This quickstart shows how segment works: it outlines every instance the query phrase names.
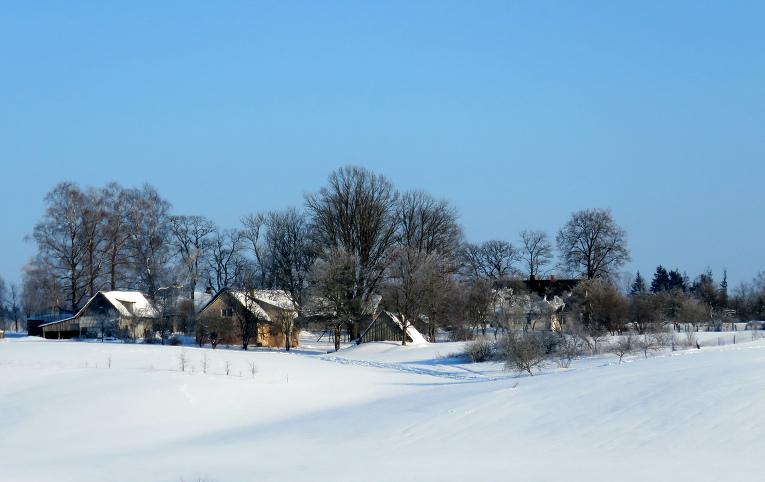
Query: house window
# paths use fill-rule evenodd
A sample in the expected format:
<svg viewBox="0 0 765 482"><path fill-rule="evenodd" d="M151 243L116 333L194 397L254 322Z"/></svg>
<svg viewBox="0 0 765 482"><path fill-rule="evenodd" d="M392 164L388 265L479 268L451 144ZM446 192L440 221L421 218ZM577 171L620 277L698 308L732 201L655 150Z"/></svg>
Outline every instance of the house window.
<svg viewBox="0 0 765 482"><path fill-rule="evenodd" d="M221 309L221 315L228 318L231 317L233 317L233 309L231 308L225 308Z"/></svg>

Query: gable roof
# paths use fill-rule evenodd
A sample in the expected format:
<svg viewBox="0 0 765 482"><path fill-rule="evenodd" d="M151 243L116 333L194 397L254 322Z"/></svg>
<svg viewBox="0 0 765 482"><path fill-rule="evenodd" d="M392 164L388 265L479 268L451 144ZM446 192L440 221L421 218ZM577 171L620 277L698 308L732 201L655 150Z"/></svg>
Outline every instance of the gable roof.
<svg viewBox="0 0 765 482"><path fill-rule="evenodd" d="M403 332L403 323L397 315L388 311L382 311L377 315L364 332L360 335L359 340L363 339L366 333L373 329L373 327L384 314L387 317ZM429 343L418 330L410 323L407 326L406 334L412 343Z"/></svg>
<svg viewBox="0 0 765 482"><path fill-rule="evenodd" d="M39 327L51 326L57 323L66 322L81 317L84 313L99 295L103 295L106 299L120 315L126 317L136 316L147 318L157 318L159 314L142 293L133 291L112 291L108 292L100 291L89 299L87 303L74 315L54 321L40 324Z"/></svg>
<svg viewBox="0 0 765 482"><path fill-rule="evenodd" d="M228 294L232 297L246 309L260 319L269 322L274 322L264 308L265 305L270 305L278 309L296 312L296 306L284 291L276 290L254 290L250 296L246 292L239 290L231 290L227 288L222 288L200 311L200 313L204 312L224 294Z"/></svg>
<svg viewBox="0 0 765 482"><path fill-rule="evenodd" d="M142 293L134 291L111 291L107 292L100 292L112 305L121 315L127 317L135 315L152 318L159 316L157 310L153 307ZM75 317L79 316L95 298L97 295L92 298Z"/></svg>

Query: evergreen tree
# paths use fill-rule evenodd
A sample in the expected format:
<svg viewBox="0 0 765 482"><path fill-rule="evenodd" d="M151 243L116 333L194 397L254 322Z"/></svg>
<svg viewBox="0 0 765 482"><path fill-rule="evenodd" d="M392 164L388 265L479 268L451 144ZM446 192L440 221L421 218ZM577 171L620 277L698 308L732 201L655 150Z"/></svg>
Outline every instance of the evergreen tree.
<svg viewBox="0 0 765 482"><path fill-rule="evenodd" d="M669 282L670 280L669 275L665 268L659 265L656 270L653 280L651 284L651 293L657 293L664 292L669 290Z"/></svg>
<svg viewBox="0 0 765 482"><path fill-rule="evenodd" d="M673 291L677 290L682 291L686 291L688 288L684 276L680 274L679 270L673 270L668 273L669 276L667 286L667 291Z"/></svg>
<svg viewBox="0 0 765 482"><path fill-rule="evenodd" d="M718 307L723 309L727 308L728 304L728 296L727 289L728 285L727 280L727 268L724 268L724 273L722 282L720 283L717 302L718 303Z"/></svg>
<svg viewBox="0 0 765 482"><path fill-rule="evenodd" d="M639 271L638 271L634 281L631 286L630 294L633 295L643 294L647 291L645 280L641 275Z"/></svg>

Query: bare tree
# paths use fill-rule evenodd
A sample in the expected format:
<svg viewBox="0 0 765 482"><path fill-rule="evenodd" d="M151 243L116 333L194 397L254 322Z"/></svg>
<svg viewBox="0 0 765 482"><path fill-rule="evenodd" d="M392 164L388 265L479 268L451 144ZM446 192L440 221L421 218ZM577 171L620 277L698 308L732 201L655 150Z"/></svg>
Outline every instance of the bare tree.
<svg viewBox="0 0 765 482"><path fill-rule="evenodd" d="M206 254L209 249L209 235L213 234L217 229L214 223L203 216L170 216L170 228L173 235L173 244L181 259L182 273L182 284L187 286L189 297L193 302L195 298L195 291L201 277L203 268L208 261Z"/></svg>
<svg viewBox="0 0 765 482"><path fill-rule="evenodd" d="M316 257L316 251L311 242L308 221L305 215L301 213L293 206L283 211L271 211L264 216L266 230L262 252L266 253L268 277L270 281L269 286L277 290L281 290L289 299L293 308L300 312L306 301L308 290L308 279Z"/></svg>
<svg viewBox="0 0 765 482"><path fill-rule="evenodd" d="M611 351L615 354L619 356L619 363L621 364L624 356L635 351L637 348L637 341L635 337L629 332L628 334L619 338L611 347Z"/></svg>
<svg viewBox="0 0 765 482"><path fill-rule="evenodd" d="M521 246L519 255L525 264L529 277L537 276L542 267L549 264L553 258L553 246L545 232L540 230L524 230L520 232Z"/></svg>
<svg viewBox="0 0 765 482"><path fill-rule="evenodd" d="M305 206L310 217L315 246L319 246L318 256L332 265L338 253L343 253L344 260L354 262L347 276L342 277L345 283L341 291L348 300L343 305L354 311L337 315L349 321L353 339L360 335L358 322L363 314L363 308L380 285L389 261L390 251L396 240L395 208L398 196L391 182L384 176L375 174L362 167L348 166L331 173L327 184L317 192L305 195Z"/></svg>
<svg viewBox="0 0 765 482"><path fill-rule="evenodd" d="M243 225L242 235L248 242L248 246L255 258L254 268L253 273L257 275L255 279L258 288L265 288L268 283L268 262L267 249L265 241L266 223L266 215L261 213L255 214L252 213L240 219Z"/></svg>
<svg viewBox="0 0 765 482"><path fill-rule="evenodd" d="M514 265L520 258L520 254L510 242L498 240L491 240L478 245L466 243L464 250L465 259L472 276L478 276L493 280L504 279L517 274L518 272Z"/></svg>
<svg viewBox="0 0 765 482"><path fill-rule="evenodd" d="M244 309L233 309L233 322L236 333L240 339L243 350L247 350L252 339L255 338L256 346L258 342L258 329L259 321L257 317L254 313L255 311L254 306L256 302L251 290L244 290Z"/></svg>
<svg viewBox="0 0 765 482"><path fill-rule="evenodd" d="M524 333L509 334L501 338L499 342L499 351L505 362L505 369L519 372L525 372L533 377L533 370L541 368L546 364L548 358L543 345L539 337L535 333L522 332Z"/></svg>
<svg viewBox="0 0 765 482"><path fill-rule="evenodd" d="M5 327L5 308L7 293L7 286L5 281L0 274L0 330L3 330Z"/></svg>
<svg viewBox="0 0 765 482"><path fill-rule="evenodd" d="M136 226L131 220L131 216L136 207L137 191L132 189L125 189L117 183L109 183L100 193L105 214L103 262L105 267L108 288L113 291L126 286L130 262L130 254L128 250L128 243L134 233Z"/></svg>
<svg viewBox="0 0 765 482"><path fill-rule="evenodd" d="M11 283L10 286L9 309L11 317L15 325L15 331L18 332L19 330L19 324L21 317L21 302L22 298L21 287L16 283ZM0 281L2 280L0 277ZM2 300L1 296L0 300Z"/></svg>
<svg viewBox="0 0 765 482"><path fill-rule="evenodd" d="M37 243L38 251L36 262L41 270L51 275L56 281L64 298L55 300L57 307L69 313L75 313L86 295L88 282L85 267L85 229L83 219L84 201L82 192L76 183L64 182L59 184L45 196L46 211L44 216L35 226L31 238Z"/></svg>
<svg viewBox="0 0 765 482"><path fill-rule="evenodd" d="M661 296L649 294L645 292L639 292L629 297L629 309L630 319L640 335L656 331L663 326Z"/></svg>
<svg viewBox="0 0 765 482"><path fill-rule="evenodd" d="M627 328L628 312L628 300L617 288L603 280L596 279L580 282L574 290L572 299L576 312L585 328L592 336L609 332L613 334L624 332Z"/></svg>
<svg viewBox="0 0 765 482"><path fill-rule="evenodd" d="M311 311L319 315L324 315L332 321L335 335L335 350L340 350L341 336L343 326L349 324L362 315L364 311L363 300L352 292L348 293L347 289L352 289L356 280L354 271L358 265L357 255L348 252L341 247L335 247L318 259L310 274L310 284L313 294Z"/></svg>
<svg viewBox="0 0 765 482"><path fill-rule="evenodd" d="M455 273L462 235L462 231L457 222L458 212L445 200L438 200L421 190L405 192L400 198L396 208L396 219L399 230L397 234L397 247L392 251L387 280L385 284L383 300L392 310L397 312L402 322L402 344L406 345L407 331L412 321L426 314L435 316L432 308L436 305L428 300L438 299L442 295L439 291L444 288L439 278L451 276Z"/></svg>
<svg viewBox="0 0 765 482"><path fill-rule="evenodd" d="M182 372L186 372L185 371L189 364L190 360L189 361L189 356L185 348L181 348L181 349L178 354L179 367Z"/></svg>
<svg viewBox="0 0 765 482"><path fill-rule="evenodd" d="M242 255L245 245L245 240L240 231L233 229L227 230L217 230L213 232L209 243L210 249L210 255L205 274L207 284L215 291L238 284L246 268L246 263Z"/></svg>
<svg viewBox="0 0 765 482"><path fill-rule="evenodd" d="M169 270L169 262L172 256L172 252L170 248L170 228L169 217L170 203L162 198L153 186L146 183L138 193L134 211L131 213L132 233L129 244L135 286L148 295L150 300L155 301L160 288L166 285L170 279Z"/></svg>
<svg viewBox="0 0 765 482"><path fill-rule="evenodd" d="M627 246L626 232L616 224L611 215L611 209L597 209L581 210L572 214L572 218L560 229L556 238L560 258L563 266L571 272L580 274L587 279L602 278L608 279L614 275L617 269L626 262L631 260Z"/></svg>

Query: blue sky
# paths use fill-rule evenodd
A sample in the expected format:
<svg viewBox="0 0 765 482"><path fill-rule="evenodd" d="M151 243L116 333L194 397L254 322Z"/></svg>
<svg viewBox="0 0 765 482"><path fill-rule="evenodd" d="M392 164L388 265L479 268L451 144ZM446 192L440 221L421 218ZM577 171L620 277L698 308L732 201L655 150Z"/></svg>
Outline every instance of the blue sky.
<svg viewBox="0 0 765 482"><path fill-rule="evenodd" d="M86 186L154 184L178 214L203 214L224 227L237 227L243 214L301 204L303 193L321 188L330 172L346 164L362 165L391 179L399 189L422 188L457 205L469 242L502 239L515 242L521 229L545 229L552 237L575 210L597 207L611 208L615 219L627 232L633 260L625 269L651 276L658 264L686 271L692 278L709 266L720 280L725 266L732 286L765 270L762 208L765 147L765 2L510 2L54 2L5 1L0 8L0 273L8 282L20 280L20 268L36 250L23 240L43 213L43 198L59 181L70 180Z"/></svg>

